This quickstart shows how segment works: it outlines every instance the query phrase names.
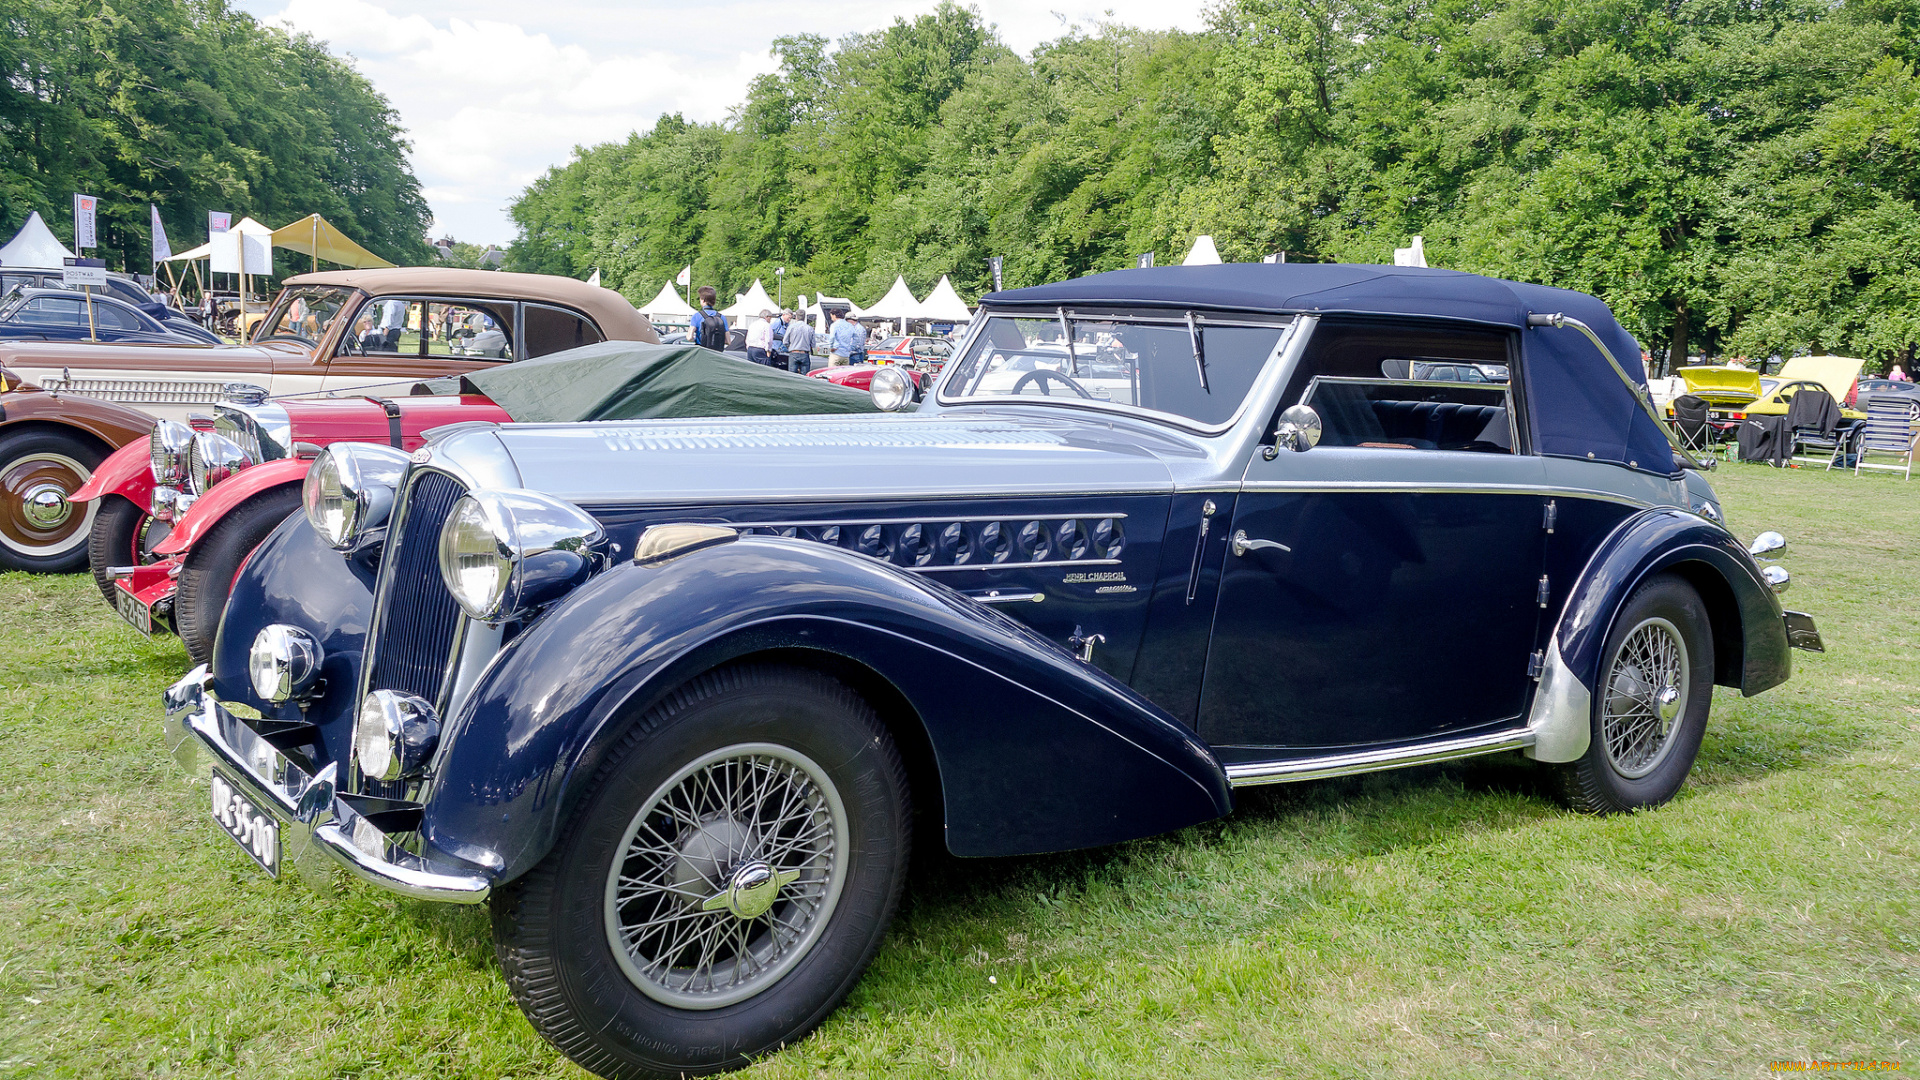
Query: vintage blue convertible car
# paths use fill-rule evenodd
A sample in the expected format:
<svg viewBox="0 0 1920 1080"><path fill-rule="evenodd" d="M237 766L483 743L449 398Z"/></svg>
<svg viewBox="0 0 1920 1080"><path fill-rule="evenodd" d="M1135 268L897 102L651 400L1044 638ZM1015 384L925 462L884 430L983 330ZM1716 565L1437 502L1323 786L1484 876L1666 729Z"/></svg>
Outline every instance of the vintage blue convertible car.
<svg viewBox="0 0 1920 1080"><path fill-rule="evenodd" d="M1780 607L1787 572L1754 559L1785 544L1765 533L1751 552L1728 531L1708 482L1677 450L1646 398L1638 348L1599 301L1581 294L1437 270L1359 266L1232 265L1126 271L992 295L926 403L909 415L453 426L410 457L380 445L333 444L309 472L305 508L259 548L236 582L212 660L167 692L169 745L213 790L213 816L266 868L332 866L409 897L491 905L500 962L533 1025L583 1066L609 1077L730 1069L808 1032L848 993L884 935L916 836L962 856L1000 856L1116 843L1229 814L1235 788L1519 750L1554 773L1574 808L1599 812L1654 806L1674 796L1693 764L1716 684L1756 695L1789 677L1789 646L1820 647L1812 619ZM1505 372L1505 382L1413 377L1462 365ZM875 395L907 396L883 374Z"/></svg>

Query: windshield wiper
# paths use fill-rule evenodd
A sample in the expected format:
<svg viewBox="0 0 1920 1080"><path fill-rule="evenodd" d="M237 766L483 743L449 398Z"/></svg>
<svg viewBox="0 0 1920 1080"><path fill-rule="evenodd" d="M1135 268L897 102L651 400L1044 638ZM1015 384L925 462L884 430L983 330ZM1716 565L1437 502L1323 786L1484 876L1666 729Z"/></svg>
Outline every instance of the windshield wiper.
<svg viewBox="0 0 1920 1080"><path fill-rule="evenodd" d="M1194 313L1190 311L1185 314L1190 335L1193 355L1195 360L1200 385L1203 391L1211 392L1208 381L1202 333Z"/></svg>

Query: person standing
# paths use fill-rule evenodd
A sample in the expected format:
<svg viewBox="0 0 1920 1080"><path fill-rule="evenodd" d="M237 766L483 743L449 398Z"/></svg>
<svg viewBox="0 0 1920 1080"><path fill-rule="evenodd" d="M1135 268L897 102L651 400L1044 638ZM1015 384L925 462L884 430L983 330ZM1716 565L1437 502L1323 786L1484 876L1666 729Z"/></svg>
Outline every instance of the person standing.
<svg viewBox="0 0 1920 1080"><path fill-rule="evenodd" d="M790 370L790 365L786 355L784 337L787 326L791 318L791 312L781 311L773 319L770 329L769 362L771 366L781 370Z"/></svg>
<svg viewBox="0 0 1920 1080"><path fill-rule="evenodd" d="M856 355L863 360L866 352L866 334L845 312L835 311L834 316L835 321L829 335L830 351L829 366L844 366L855 362Z"/></svg>
<svg viewBox="0 0 1920 1080"><path fill-rule="evenodd" d="M763 366L770 366L771 330L774 312L764 309L748 329L746 337L747 356L750 361Z"/></svg>
<svg viewBox="0 0 1920 1080"><path fill-rule="evenodd" d="M689 341L717 352L724 352L726 348L728 325L726 318L715 309L716 291L712 286L700 286L698 293L701 307L691 316Z"/></svg>
<svg viewBox="0 0 1920 1080"><path fill-rule="evenodd" d="M815 333L813 328L803 317L793 319L786 327L784 341L789 370L797 374L806 375L810 370L812 353L815 343Z"/></svg>

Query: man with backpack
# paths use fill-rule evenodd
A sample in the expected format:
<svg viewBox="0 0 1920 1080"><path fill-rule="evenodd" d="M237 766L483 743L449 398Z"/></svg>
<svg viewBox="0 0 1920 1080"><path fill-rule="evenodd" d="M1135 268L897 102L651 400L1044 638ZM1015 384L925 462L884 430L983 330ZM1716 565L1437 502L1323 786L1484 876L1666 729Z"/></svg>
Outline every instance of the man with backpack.
<svg viewBox="0 0 1920 1080"><path fill-rule="evenodd" d="M717 352L726 352L728 325L726 318L715 309L717 296L716 291L712 286L702 286L698 290L701 308L692 315L690 329L690 339L693 343Z"/></svg>

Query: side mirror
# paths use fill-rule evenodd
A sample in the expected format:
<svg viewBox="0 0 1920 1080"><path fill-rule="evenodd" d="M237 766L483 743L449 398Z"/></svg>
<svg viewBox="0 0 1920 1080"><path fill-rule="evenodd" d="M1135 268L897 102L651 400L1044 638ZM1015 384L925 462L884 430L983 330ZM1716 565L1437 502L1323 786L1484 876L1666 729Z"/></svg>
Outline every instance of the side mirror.
<svg viewBox="0 0 1920 1080"><path fill-rule="evenodd" d="M1313 408L1304 404L1296 404L1285 409L1280 415L1275 431L1275 447L1288 449L1297 452L1303 452L1317 445L1322 436L1323 427L1321 419Z"/></svg>

